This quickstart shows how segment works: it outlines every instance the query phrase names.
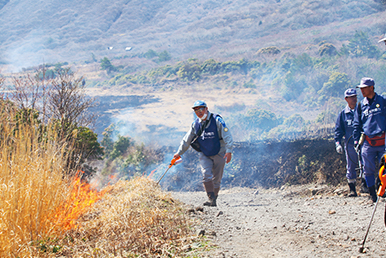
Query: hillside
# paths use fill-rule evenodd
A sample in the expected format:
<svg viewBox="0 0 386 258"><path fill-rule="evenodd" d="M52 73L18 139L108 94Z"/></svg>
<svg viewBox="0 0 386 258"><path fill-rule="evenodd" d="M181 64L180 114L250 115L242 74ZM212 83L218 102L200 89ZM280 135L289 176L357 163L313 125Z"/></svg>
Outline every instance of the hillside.
<svg viewBox="0 0 386 258"><path fill-rule="evenodd" d="M11 65L7 68L13 71L45 62L77 62L107 57L111 58L119 56L136 56L151 49L158 51L168 51L176 61L191 57L206 58L210 57L223 59L238 58L252 55L260 48L274 45L279 47L304 49L325 39L339 46L355 30L363 30L370 33L372 41L376 42L386 32L384 5L373 0L348 1L282 1L278 0L254 1L214 1L206 0L188 1L166 0L146 0L82 1L43 0L38 3L32 0L15 1L4 0L0 2L0 63ZM127 46L132 49L126 51Z"/></svg>

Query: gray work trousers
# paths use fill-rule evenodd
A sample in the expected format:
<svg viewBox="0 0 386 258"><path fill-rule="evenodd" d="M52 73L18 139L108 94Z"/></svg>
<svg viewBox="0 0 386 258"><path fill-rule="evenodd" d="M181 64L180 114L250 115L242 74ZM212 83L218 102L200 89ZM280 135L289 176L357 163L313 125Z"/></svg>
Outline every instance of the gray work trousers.
<svg viewBox="0 0 386 258"><path fill-rule="evenodd" d="M203 183L213 181L214 185L214 188L220 188L221 181L223 176L224 166L225 168L225 161L224 157L225 153L220 153L214 156L207 156L200 152L200 157L199 157L201 168L203 179Z"/></svg>

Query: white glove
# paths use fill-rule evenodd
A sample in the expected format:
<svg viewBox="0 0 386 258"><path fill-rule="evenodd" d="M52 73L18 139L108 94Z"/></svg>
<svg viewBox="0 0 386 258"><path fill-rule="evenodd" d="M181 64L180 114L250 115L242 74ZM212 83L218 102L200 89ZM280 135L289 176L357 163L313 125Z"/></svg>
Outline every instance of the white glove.
<svg viewBox="0 0 386 258"><path fill-rule="evenodd" d="M343 148L339 142L337 142L336 145L336 150L338 154L343 154Z"/></svg>

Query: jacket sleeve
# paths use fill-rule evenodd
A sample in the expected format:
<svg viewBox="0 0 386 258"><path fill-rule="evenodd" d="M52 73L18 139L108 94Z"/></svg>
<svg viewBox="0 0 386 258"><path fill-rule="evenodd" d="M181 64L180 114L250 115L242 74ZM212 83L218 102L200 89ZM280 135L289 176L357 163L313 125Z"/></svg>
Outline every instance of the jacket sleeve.
<svg viewBox="0 0 386 258"><path fill-rule="evenodd" d="M232 153L233 149L233 139L229 129L226 125L224 120L223 120L221 116L217 116L216 118L216 122L218 133L221 140L222 138L225 144L225 149L226 153Z"/></svg>
<svg viewBox="0 0 386 258"><path fill-rule="evenodd" d="M178 149L177 154L181 155L183 154L189 149L191 141L192 141L195 135L194 130L194 123L193 123L189 130L185 135L182 140L181 139L180 145Z"/></svg>
<svg viewBox="0 0 386 258"><path fill-rule="evenodd" d="M362 111L361 109L361 105L360 102L357 106L357 107L354 114L353 130L353 134L354 142L358 142L361 134L362 132L362 126L361 115Z"/></svg>
<svg viewBox="0 0 386 258"><path fill-rule="evenodd" d="M345 127L343 116L343 112L345 111L341 111L338 116L335 127L334 136L335 143L338 142L340 143L342 139L345 134Z"/></svg>

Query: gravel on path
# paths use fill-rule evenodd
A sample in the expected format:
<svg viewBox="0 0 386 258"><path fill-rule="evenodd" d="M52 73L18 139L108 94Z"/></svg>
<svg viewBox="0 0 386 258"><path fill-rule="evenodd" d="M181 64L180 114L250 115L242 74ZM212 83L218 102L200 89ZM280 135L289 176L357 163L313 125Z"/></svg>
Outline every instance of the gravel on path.
<svg viewBox="0 0 386 258"><path fill-rule="evenodd" d="M385 201L382 197L379 202L364 246L365 253L359 252L375 206L369 199L368 194L357 197L346 197L347 193L346 187L332 189L327 186L319 185L305 185L294 187L283 187L279 189L266 189L232 188L221 191L217 202L217 207L205 207L201 205L207 198L205 192L171 192L172 196L190 206L190 214L203 222L197 229L219 247L207 253L205 257L367 257L386 257L386 252L384 216L385 210Z"/></svg>

